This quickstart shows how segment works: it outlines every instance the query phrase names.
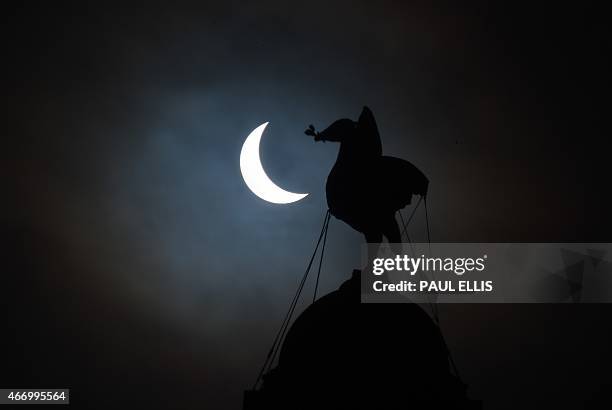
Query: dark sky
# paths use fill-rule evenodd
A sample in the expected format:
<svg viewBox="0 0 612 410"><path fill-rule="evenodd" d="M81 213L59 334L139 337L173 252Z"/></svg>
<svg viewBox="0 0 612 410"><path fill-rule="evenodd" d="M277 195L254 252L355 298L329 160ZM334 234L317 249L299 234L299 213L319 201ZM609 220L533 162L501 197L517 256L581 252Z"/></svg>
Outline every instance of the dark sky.
<svg viewBox="0 0 612 410"><path fill-rule="evenodd" d="M71 386L75 401L86 401L106 390L161 408L172 407L239 408L242 390L252 383L311 252L326 208L323 184L337 154L337 145L316 143L302 133L310 122L321 129L340 117L356 118L364 104L375 112L385 154L410 160L431 179L429 200L433 240L480 242L611 242L609 181L607 69L602 58L611 52L606 20L597 9L502 6L407 6L402 2L227 2L138 7L12 8L2 14L4 121L2 167L8 189L1 215L8 243L2 289L3 323L11 330L3 342L13 357L1 371L2 386ZM609 366L608 337L601 327L612 311L608 306L462 306L447 308L442 327L468 382L492 409L516 408L508 390L570 406L596 394L600 372ZM269 205L250 193L241 179L238 163L241 144L252 128L270 120L262 145L262 160L272 179L288 190L311 193L305 200L288 206ZM332 220L321 287L323 293L335 289L359 262L361 236L337 220ZM423 218L418 218L411 235L424 240ZM151 392L146 398L133 396L132 391ZM98 400L102 408L112 401L109 397ZM548 396L562 388L567 396Z"/></svg>

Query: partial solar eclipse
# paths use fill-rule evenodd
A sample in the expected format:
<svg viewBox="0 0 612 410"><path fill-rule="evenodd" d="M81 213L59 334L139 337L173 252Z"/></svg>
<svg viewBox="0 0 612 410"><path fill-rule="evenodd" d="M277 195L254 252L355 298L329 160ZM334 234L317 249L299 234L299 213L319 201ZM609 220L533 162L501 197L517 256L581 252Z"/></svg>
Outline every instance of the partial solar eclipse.
<svg viewBox="0 0 612 410"><path fill-rule="evenodd" d="M278 204L286 204L295 202L307 196L307 194L289 192L281 188L272 181L265 172L261 163L259 149L261 138L268 122L266 122L254 129L246 139L242 147L240 158L240 167L243 178L246 184L253 193L265 201Z"/></svg>

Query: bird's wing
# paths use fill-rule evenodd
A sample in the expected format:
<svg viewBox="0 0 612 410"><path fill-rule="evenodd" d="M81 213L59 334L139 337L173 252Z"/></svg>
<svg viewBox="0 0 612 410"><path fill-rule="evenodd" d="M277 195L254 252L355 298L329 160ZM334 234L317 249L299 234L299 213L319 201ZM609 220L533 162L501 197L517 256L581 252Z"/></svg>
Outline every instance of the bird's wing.
<svg viewBox="0 0 612 410"><path fill-rule="evenodd" d="M367 144L369 148L373 150L372 153L375 155L382 155L382 145L381 140L375 118L371 110L365 105L358 119L358 126L360 130L360 137L365 139Z"/></svg>

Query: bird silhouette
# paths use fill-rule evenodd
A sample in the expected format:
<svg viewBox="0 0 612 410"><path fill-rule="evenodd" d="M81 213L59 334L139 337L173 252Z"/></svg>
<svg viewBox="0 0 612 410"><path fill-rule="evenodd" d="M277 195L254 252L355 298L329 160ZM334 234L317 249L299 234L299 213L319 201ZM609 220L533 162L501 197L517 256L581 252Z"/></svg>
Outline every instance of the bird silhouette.
<svg viewBox="0 0 612 410"><path fill-rule="evenodd" d="M414 165L403 159L382 155L382 145L377 125L372 111L368 107L364 107L357 121L345 118L337 120L319 133L312 124L305 130L305 134L313 136L315 141L340 142L340 147L337 159L327 179L326 188L327 201L330 213L364 235L367 243L381 243L384 235L390 243L401 243L401 235L395 216L396 212L411 203L413 195L426 196L429 183L428 178Z"/></svg>

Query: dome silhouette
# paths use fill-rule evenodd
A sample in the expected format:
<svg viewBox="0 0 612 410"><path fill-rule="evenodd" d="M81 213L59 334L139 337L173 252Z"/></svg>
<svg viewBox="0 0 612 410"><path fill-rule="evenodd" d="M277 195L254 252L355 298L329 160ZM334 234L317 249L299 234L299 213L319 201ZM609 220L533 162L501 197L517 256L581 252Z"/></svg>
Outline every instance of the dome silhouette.
<svg viewBox="0 0 612 410"><path fill-rule="evenodd" d="M354 271L353 276L338 289L319 299L305 310L295 321L288 332L281 348L278 365L264 376L262 389L245 397L245 409L308 408L361 408L365 404L378 408L422 406L453 405L447 408L479 408L479 404L466 399L464 385L450 373L447 349L439 329L420 306L413 304L361 304L359 271Z"/></svg>

